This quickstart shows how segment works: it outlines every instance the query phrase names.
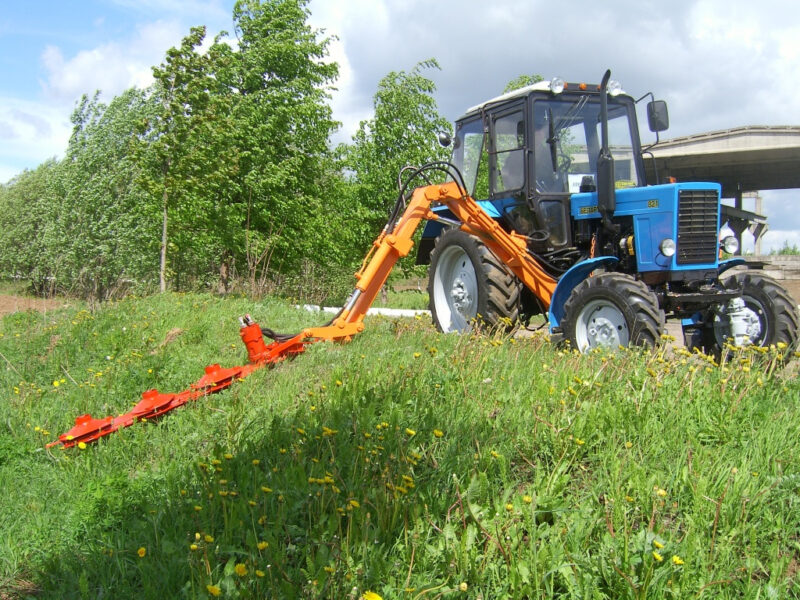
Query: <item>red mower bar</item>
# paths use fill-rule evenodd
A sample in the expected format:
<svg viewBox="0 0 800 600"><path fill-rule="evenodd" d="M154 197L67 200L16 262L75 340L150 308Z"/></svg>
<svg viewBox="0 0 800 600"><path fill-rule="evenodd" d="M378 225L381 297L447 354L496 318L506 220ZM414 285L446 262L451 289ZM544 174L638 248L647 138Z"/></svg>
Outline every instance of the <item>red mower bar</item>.
<svg viewBox="0 0 800 600"><path fill-rule="evenodd" d="M48 448L58 445L68 448L81 443L89 443L137 422L156 418L191 401L227 388L236 381L242 379L257 369L274 364L303 352L306 344L313 340L304 340L303 334L269 344L265 344L261 329L257 323L253 322L249 315L240 319L240 336L247 349L249 364L224 369L218 364L207 366L204 375L187 389L178 393L161 393L155 388L142 393L142 399L127 413L115 417L109 416L98 420L88 414L77 417L73 428L59 436L58 440L47 444Z"/></svg>

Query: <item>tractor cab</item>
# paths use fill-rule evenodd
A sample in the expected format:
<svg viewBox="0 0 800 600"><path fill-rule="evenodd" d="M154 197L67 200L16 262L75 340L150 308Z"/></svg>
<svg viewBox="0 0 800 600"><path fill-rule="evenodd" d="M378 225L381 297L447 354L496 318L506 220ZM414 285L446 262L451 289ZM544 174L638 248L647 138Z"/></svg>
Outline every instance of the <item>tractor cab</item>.
<svg viewBox="0 0 800 600"><path fill-rule="evenodd" d="M582 256L575 246L570 199L572 194L597 191L597 162L602 144L601 95L597 87L554 80L539 82L503 95L471 108L456 123L451 162L462 172L470 195L509 231L521 233L529 238L531 251L549 258L555 273L566 269ZM608 100L608 136L615 163L614 188L619 189L645 185L645 179L634 100L614 86ZM424 232L418 262L425 264L434 240L442 229L440 224L431 221Z"/></svg>

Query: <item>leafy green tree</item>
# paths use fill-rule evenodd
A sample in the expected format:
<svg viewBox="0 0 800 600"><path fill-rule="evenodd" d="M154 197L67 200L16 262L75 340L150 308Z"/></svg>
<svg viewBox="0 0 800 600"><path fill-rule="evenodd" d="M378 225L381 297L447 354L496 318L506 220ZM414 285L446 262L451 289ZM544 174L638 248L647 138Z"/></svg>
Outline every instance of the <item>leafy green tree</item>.
<svg viewBox="0 0 800 600"><path fill-rule="evenodd" d="M329 40L307 24L307 0L239 0L234 7L233 16L237 44L235 49L219 42L213 49L219 93L226 96L230 112L228 147L237 160L237 169L230 182L224 208L216 216L227 249L245 263L252 285L259 278L263 281L271 270L281 274L297 270L305 257L312 255L320 240L332 237L331 231L309 231L309 223L325 212L324 188L329 137L336 127L329 104L329 89L338 74L338 65L327 61Z"/></svg>
<svg viewBox="0 0 800 600"><path fill-rule="evenodd" d="M374 117L361 123L350 145L340 148L344 167L351 175L349 180L351 203L356 208L353 223L353 232L357 247L365 249L386 222L389 210L398 194L398 177L402 168L408 165L420 166L431 161L445 159L450 152L438 144L438 133L451 130L451 124L439 114L433 94L436 88L434 82L423 74L426 70L439 69L437 61L432 58L416 64L411 71L390 72L379 83L374 99Z"/></svg>
<svg viewBox="0 0 800 600"><path fill-rule="evenodd" d="M215 131L219 131L218 116L225 113L213 92L216 84L209 55L198 51L205 37L205 27L194 27L183 40L180 47L169 49L164 63L153 69L155 80L153 95L157 108L143 123L137 155L141 163L142 182L151 195L161 197L161 234L159 272L159 287L162 292L167 288L167 258L169 249L178 250L180 242L202 248L198 240L207 229L201 225L209 214L207 203L214 190L208 187L209 182L224 180L229 163L221 159L218 147L213 143ZM176 234L170 235L170 214L175 218Z"/></svg>
<svg viewBox="0 0 800 600"><path fill-rule="evenodd" d="M99 298L113 295L123 281L158 282L161 290L207 284L233 276L243 263L251 280L283 279L343 260L337 225L345 217L328 213L345 206L339 195L343 185L327 141L336 127L329 104L329 90L338 73L337 64L327 61L329 40L307 25L307 0L239 0L233 13L237 44L227 44L221 35L205 53L201 49L206 30L194 27L178 47L169 50L162 65L154 68L155 84L147 91L129 90L107 105L84 95L73 114L73 134L65 159L28 173L0 189L0 207L10 207L0 220L10 225L2 235L15 231L24 239L36 239L33 253L13 244L0 248L0 266L6 273L38 277L40 281L57 281L62 290ZM20 218L27 207L40 207L30 219Z"/></svg>
<svg viewBox="0 0 800 600"><path fill-rule="evenodd" d="M48 247L65 261L60 277L62 289L101 300L123 291L133 282L146 286L155 273L152 251L156 248L158 215L157 206L137 182L139 167L131 146L140 122L153 112L153 104L145 92L132 88L115 97L108 105L99 102L97 94L91 101L86 95L82 98L72 116L73 132L60 172L56 220L52 228L54 234L48 241Z"/></svg>
<svg viewBox="0 0 800 600"><path fill-rule="evenodd" d="M49 257L45 240L47 229L52 223L52 209L54 202L54 183L58 175L59 163L52 159L45 162L35 169L22 172L7 184L0 186L0 273L3 277L27 279L35 292L43 295L52 289L53 265Z"/></svg>
<svg viewBox="0 0 800 600"><path fill-rule="evenodd" d="M543 77L537 74L521 74L507 83L503 91L504 94L533 84L542 81Z"/></svg>
<svg viewBox="0 0 800 600"><path fill-rule="evenodd" d="M1 238L0 263L5 274L28 278L37 294L49 294L59 291L100 299L122 292L122 288L135 281L144 282L153 273L148 262L148 245L154 231L149 228L154 221L148 210L147 197L135 183L136 166L130 154L130 141L148 105L144 93L129 89L106 106L95 97L82 96L72 115L73 132L63 161L49 161L34 171L23 173L4 189L4 209L0 218Z"/></svg>

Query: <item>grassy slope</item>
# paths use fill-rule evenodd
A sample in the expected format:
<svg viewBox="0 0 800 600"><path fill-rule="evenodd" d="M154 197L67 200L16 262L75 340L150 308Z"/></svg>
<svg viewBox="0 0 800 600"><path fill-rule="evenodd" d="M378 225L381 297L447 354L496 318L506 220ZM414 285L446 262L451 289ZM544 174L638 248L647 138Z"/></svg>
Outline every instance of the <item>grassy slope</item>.
<svg viewBox="0 0 800 600"><path fill-rule="evenodd" d="M479 597L488 598L786 597L793 595L800 558L800 417L797 403L800 387L795 377L744 357L720 369L697 357L633 353L585 357L555 350L543 341L440 336L423 320L370 319L366 332L347 345L318 344L293 362L254 374L231 390L176 411L155 424L137 425L83 450L47 452L42 447L86 411L98 416L126 411L145 388L178 391L199 377L206 363L239 364L245 359L233 318L248 311L264 325L290 332L324 319L274 302L175 295L123 301L93 314L83 311L10 315L0 324L0 352L5 356L0 411L0 599L36 591L45 598L156 598L188 596L356 598L369 589L387 598ZM161 345L174 327L183 330L171 343Z"/></svg>

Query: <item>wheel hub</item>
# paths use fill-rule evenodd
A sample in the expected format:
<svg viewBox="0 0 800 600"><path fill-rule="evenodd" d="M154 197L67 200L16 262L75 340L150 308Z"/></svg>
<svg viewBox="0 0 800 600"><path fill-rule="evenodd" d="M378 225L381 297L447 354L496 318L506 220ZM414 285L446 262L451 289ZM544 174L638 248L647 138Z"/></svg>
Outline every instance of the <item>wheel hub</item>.
<svg viewBox="0 0 800 600"><path fill-rule="evenodd" d="M735 346L740 347L756 343L762 335L762 326L759 313L748 306L743 298L734 298L722 307L715 318L714 325L717 340L720 346L725 339L732 339Z"/></svg>
<svg viewBox="0 0 800 600"><path fill-rule="evenodd" d="M630 337L626 321L620 310L613 303L603 300L596 300L588 303L580 312L576 324L576 339L580 351L585 351L589 349L598 347L615 348L628 345Z"/></svg>
<svg viewBox="0 0 800 600"><path fill-rule="evenodd" d="M463 315L468 315L472 302L472 298L467 285L461 277L457 277L453 282L450 294L454 308Z"/></svg>
<svg viewBox="0 0 800 600"><path fill-rule="evenodd" d="M618 345L619 341L619 337L616 328L612 322L606 318L600 317L593 320L588 326L587 331L590 341L590 345L600 345L605 346L614 345Z"/></svg>

